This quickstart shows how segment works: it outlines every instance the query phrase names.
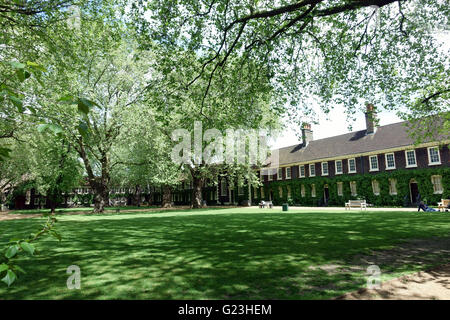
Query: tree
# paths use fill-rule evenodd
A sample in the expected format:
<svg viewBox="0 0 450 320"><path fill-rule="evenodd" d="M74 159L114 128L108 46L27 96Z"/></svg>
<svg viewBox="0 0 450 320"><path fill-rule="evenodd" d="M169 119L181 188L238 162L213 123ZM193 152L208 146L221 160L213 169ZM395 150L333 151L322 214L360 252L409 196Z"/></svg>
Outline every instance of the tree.
<svg viewBox="0 0 450 320"><path fill-rule="evenodd" d="M66 58L63 64L48 60L49 70L42 80L49 84L44 88L34 90L35 104L39 106L41 113L39 119L59 128L65 141L72 146L82 160L89 184L94 192L94 212L103 212L103 207L109 204L110 171L112 166L112 149L122 130L128 130L123 124L123 120L132 105L139 103L148 83L145 78L148 71L147 65L152 61L151 55L145 52L139 52L120 24L110 24L102 19L82 18L79 29L65 35L60 44L66 43L68 37L72 35L71 46L65 50ZM56 34L62 31L54 27ZM59 39L55 33L54 39ZM66 30L64 24L61 29Z"/></svg>
<svg viewBox="0 0 450 320"><path fill-rule="evenodd" d="M226 71L232 60L242 64L249 60L259 61L268 67L275 90L274 103L285 110L293 122L300 123L307 117L314 118L311 106L311 100L317 100L325 113L337 105L342 105L350 120L357 111L369 101L378 108L397 111L403 118L416 119L448 111L450 91L449 74L449 54L442 49L434 31L448 24L450 13L447 1L423 0L401 1L397 0L339 1L317 0L287 1L221 0L196 1L155 0L146 3L133 2L132 15L145 42L151 39L171 48L181 46L194 50L203 62L191 76L191 85L197 81L218 77ZM210 87L206 86L203 95L208 96ZM449 134L439 128L443 134Z"/></svg>
<svg viewBox="0 0 450 320"><path fill-rule="evenodd" d="M78 185L82 179L82 168L77 155L72 146L63 138L61 134L56 135L48 129L48 125L44 125L38 128L43 133L39 134L35 134L29 142L32 146L34 152L30 167L31 176L39 193L47 196L47 200L52 214L55 212L56 206L63 201L62 195L71 191Z"/></svg>
<svg viewBox="0 0 450 320"><path fill-rule="evenodd" d="M174 137L173 133L177 130L184 130L188 133L189 145L185 151L195 155L192 157L188 156L185 162L171 164L180 168L186 178L193 182L192 207L198 208L203 206L202 191L206 180L214 180L226 169L230 177L236 171L252 175L248 162L242 164L232 161L228 164L223 161L209 161L204 157L196 160L195 150L196 138L201 147L200 154L205 150L209 144L215 142L223 146L223 142L220 136L225 135L227 129L241 129L246 130L273 129L277 127L281 110L270 101L273 88L267 76L267 70L256 61L247 60L244 65L230 60L228 70L216 78L202 79L191 83L191 77L201 67L201 63L194 52L178 47L174 47L167 51L162 47L157 47L158 56L163 57L155 68L155 72L160 78L161 85L158 90L152 90L147 93L147 102L152 104L156 113L155 118L161 125L165 136ZM201 122L200 137L195 137L195 130L196 122ZM176 137L170 144L172 151L179 142ZM210 94L205 97L204 88L208 88ZM202 135L209 131L210 137ZM211 150L213 159L216 151ZM216 137L213 132L219 133ZM236 158L235 152L232 159Z"/></svg>

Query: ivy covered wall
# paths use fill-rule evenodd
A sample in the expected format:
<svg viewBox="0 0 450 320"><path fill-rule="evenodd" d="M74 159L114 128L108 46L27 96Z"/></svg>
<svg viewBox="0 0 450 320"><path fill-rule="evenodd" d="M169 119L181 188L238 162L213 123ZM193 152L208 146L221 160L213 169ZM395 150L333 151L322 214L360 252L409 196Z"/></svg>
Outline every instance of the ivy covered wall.
<svg viewBox="0 0 450 320"><path fill-rule="evenodd" d="M410 204L410 183L413 178L417 183L421 199L430 205L435 205L443 198L447 199L450 198L450 168L447 168L403 170L397 170L375 174L371 173L354 175L343 175L330 178L328 177L315 177L271 182L264 185L264 196L262 200L260 188L257 189L257 199L254 199L254 203L264 200L268 200L270 190L272 190L272 200L276 206L286 202L297 205L306 206L320 206L324 204L324 186L328 185L329 196L328 205L333 206L344 206L344 203L350 199L365 199L367 202L376 206L404 206ZM442 179L443 194L434 194L433 184L430 177L434 175L440 175ZM389 192L389 179L397 179L397 195L391 195ZM380 191L379 195L375 195L372 188L372 180L378 180ZM350 181L356 181L357 196L351 196ZM343 182L343 195L339 197L337 183ZM316 191L316 197L311 197L311 190L314 183ZM304 198L301 194L301 185L304 185L305 191ZM291 189L291 195L288 200L288 185ZM282 187L282 195L279 194L279 187Z"/></svg>

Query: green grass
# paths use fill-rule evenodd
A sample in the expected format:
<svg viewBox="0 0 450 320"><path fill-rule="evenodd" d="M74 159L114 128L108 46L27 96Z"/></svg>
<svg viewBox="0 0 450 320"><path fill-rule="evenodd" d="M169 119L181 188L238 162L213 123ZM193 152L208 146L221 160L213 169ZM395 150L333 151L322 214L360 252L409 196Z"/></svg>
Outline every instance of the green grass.
<svg viewBox="0 0 450 320"><path fill-rule="evenodd" d="M330 298L364 286L366 279L362 272L331 274L312 266L331 264L349 265L355 255L391 248L408 239L419 239L450 236L450 215L443 213L428 214L413 212L330 212L280 211L276 209L233 209L171 211L163 213L144 213L60 216L56 229L64 236L61 242L48 237L36 244L42 253L34 258L20 258L19 263L27 272L9 289L0 282L0 299L305 299ZM0 221L0 242L19 236L25 236L30 232L39 228L44 218ZM71 265L78 265L81 269L81 290L68 290L66 268ZM382 266L382 272L387 268L391 275L413 271L426 266L406 265L395 266ZM436 257L436 263L442 262L450 257Z"/></svg>

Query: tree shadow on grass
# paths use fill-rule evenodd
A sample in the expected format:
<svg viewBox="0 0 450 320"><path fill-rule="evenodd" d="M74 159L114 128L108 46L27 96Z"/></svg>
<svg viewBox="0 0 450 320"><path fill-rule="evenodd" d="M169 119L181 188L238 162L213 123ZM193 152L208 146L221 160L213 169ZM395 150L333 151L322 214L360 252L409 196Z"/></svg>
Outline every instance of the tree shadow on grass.
<svg viewBox="0 0 450 320"><path fill-rule="evenodd" d="M364 214L346 213L314 213L286 214L265 212L254 214L185 215L166 217L146 217L129 215L121 217L95 216L61 219L57 226L64 239L60 242L47 238L38 244L43 254L35 258L21 258L18 262L27 272L10 289L0 286L0 299L304 299L331 298L362 287L366 281L365 269L368 265L360 259L355 262L354 258L367 256L376 251L389 249L405 240L450 236L449 217L442 215L427 217L413 214L380 212ZM35 230L41 219L0 222L1 241ZM81 269L81 290L68 290L66 268L71 265L78 265ZM341 272L332 272L310 266L322 266L331 264L342 266ZM416 268L403 263L393 264L391 272ZM449 258L448 252L440 252L439 258ZM356 265L356 269L349 268Z"/></svg>

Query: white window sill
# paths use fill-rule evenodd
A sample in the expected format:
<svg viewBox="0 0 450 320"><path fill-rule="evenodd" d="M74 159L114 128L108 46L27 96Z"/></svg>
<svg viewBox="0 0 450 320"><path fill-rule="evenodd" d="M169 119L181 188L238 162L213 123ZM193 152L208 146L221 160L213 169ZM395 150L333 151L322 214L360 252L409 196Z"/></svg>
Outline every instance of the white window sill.
<svg viewBox="0 0 450 320"><path fill-rule="evenodd" d="M328 176L328 174L322 174L322 176Z"/></svg>
<svg viewBox="0 0 450 320"><path fill-rule="evenodd" d="M386 170L394 170L397 168L393 167L386 167L385 171Z"/></svg>
<svg viewBox="0 0 450 320"><path fill-rule="evenodd" d="M437 163L429 163L428 166L433 166L440 165L443 163L439 162L435 162Z"/></svg>
<svg viewBox="0 0 450 320"><path fill-rule="evenodd" d="M379 193L374 193L375 196L379 196L381 194Z"/></svg>
<svg viewBox="0 0 450 320"><path fill-rule="evenodd" d="M369 172L375 172L379 171L379 169L370 169Z"/></svg>
<svg viewBox="0 0 450 320"><path fill-rule="evenodd" d="M311 175L308 177L315 177L315 175Z"/></svg>
<svg viewBox="0 0 450 320"><path fill-rule="evenodd" d="M348 173L350 174L355 173L357 172L355 171L349 171Z"/></svg>
<svg viewBox="0 0 450 320"><path fill-rule="evenodd" d="M435 191L437 192L433 192L433 194L443 194L443 191Z"/></svg>
<svg viewBox="0 0 450 320"><path fill-rule="evenodd" d="M390 195L397 195L397 193L390 193Z"/></svg>
<svg viewBox="0 0 450 320"><path fill-rule="evenodd" d="M284 179L289 180L291 179L291 177L287 177Z"/></svg>
<svg viewBox="0 0 450 320"><path fill-rule="evenodd" d="M335 172L335 175L339 175L343 174L343 172Z"/></svg>
<svg viewBox="0 0 450 320"><path fill-rule="evenodd" d="M415 165L408 165L404 168L417 168L417 164Z"/></svg>

